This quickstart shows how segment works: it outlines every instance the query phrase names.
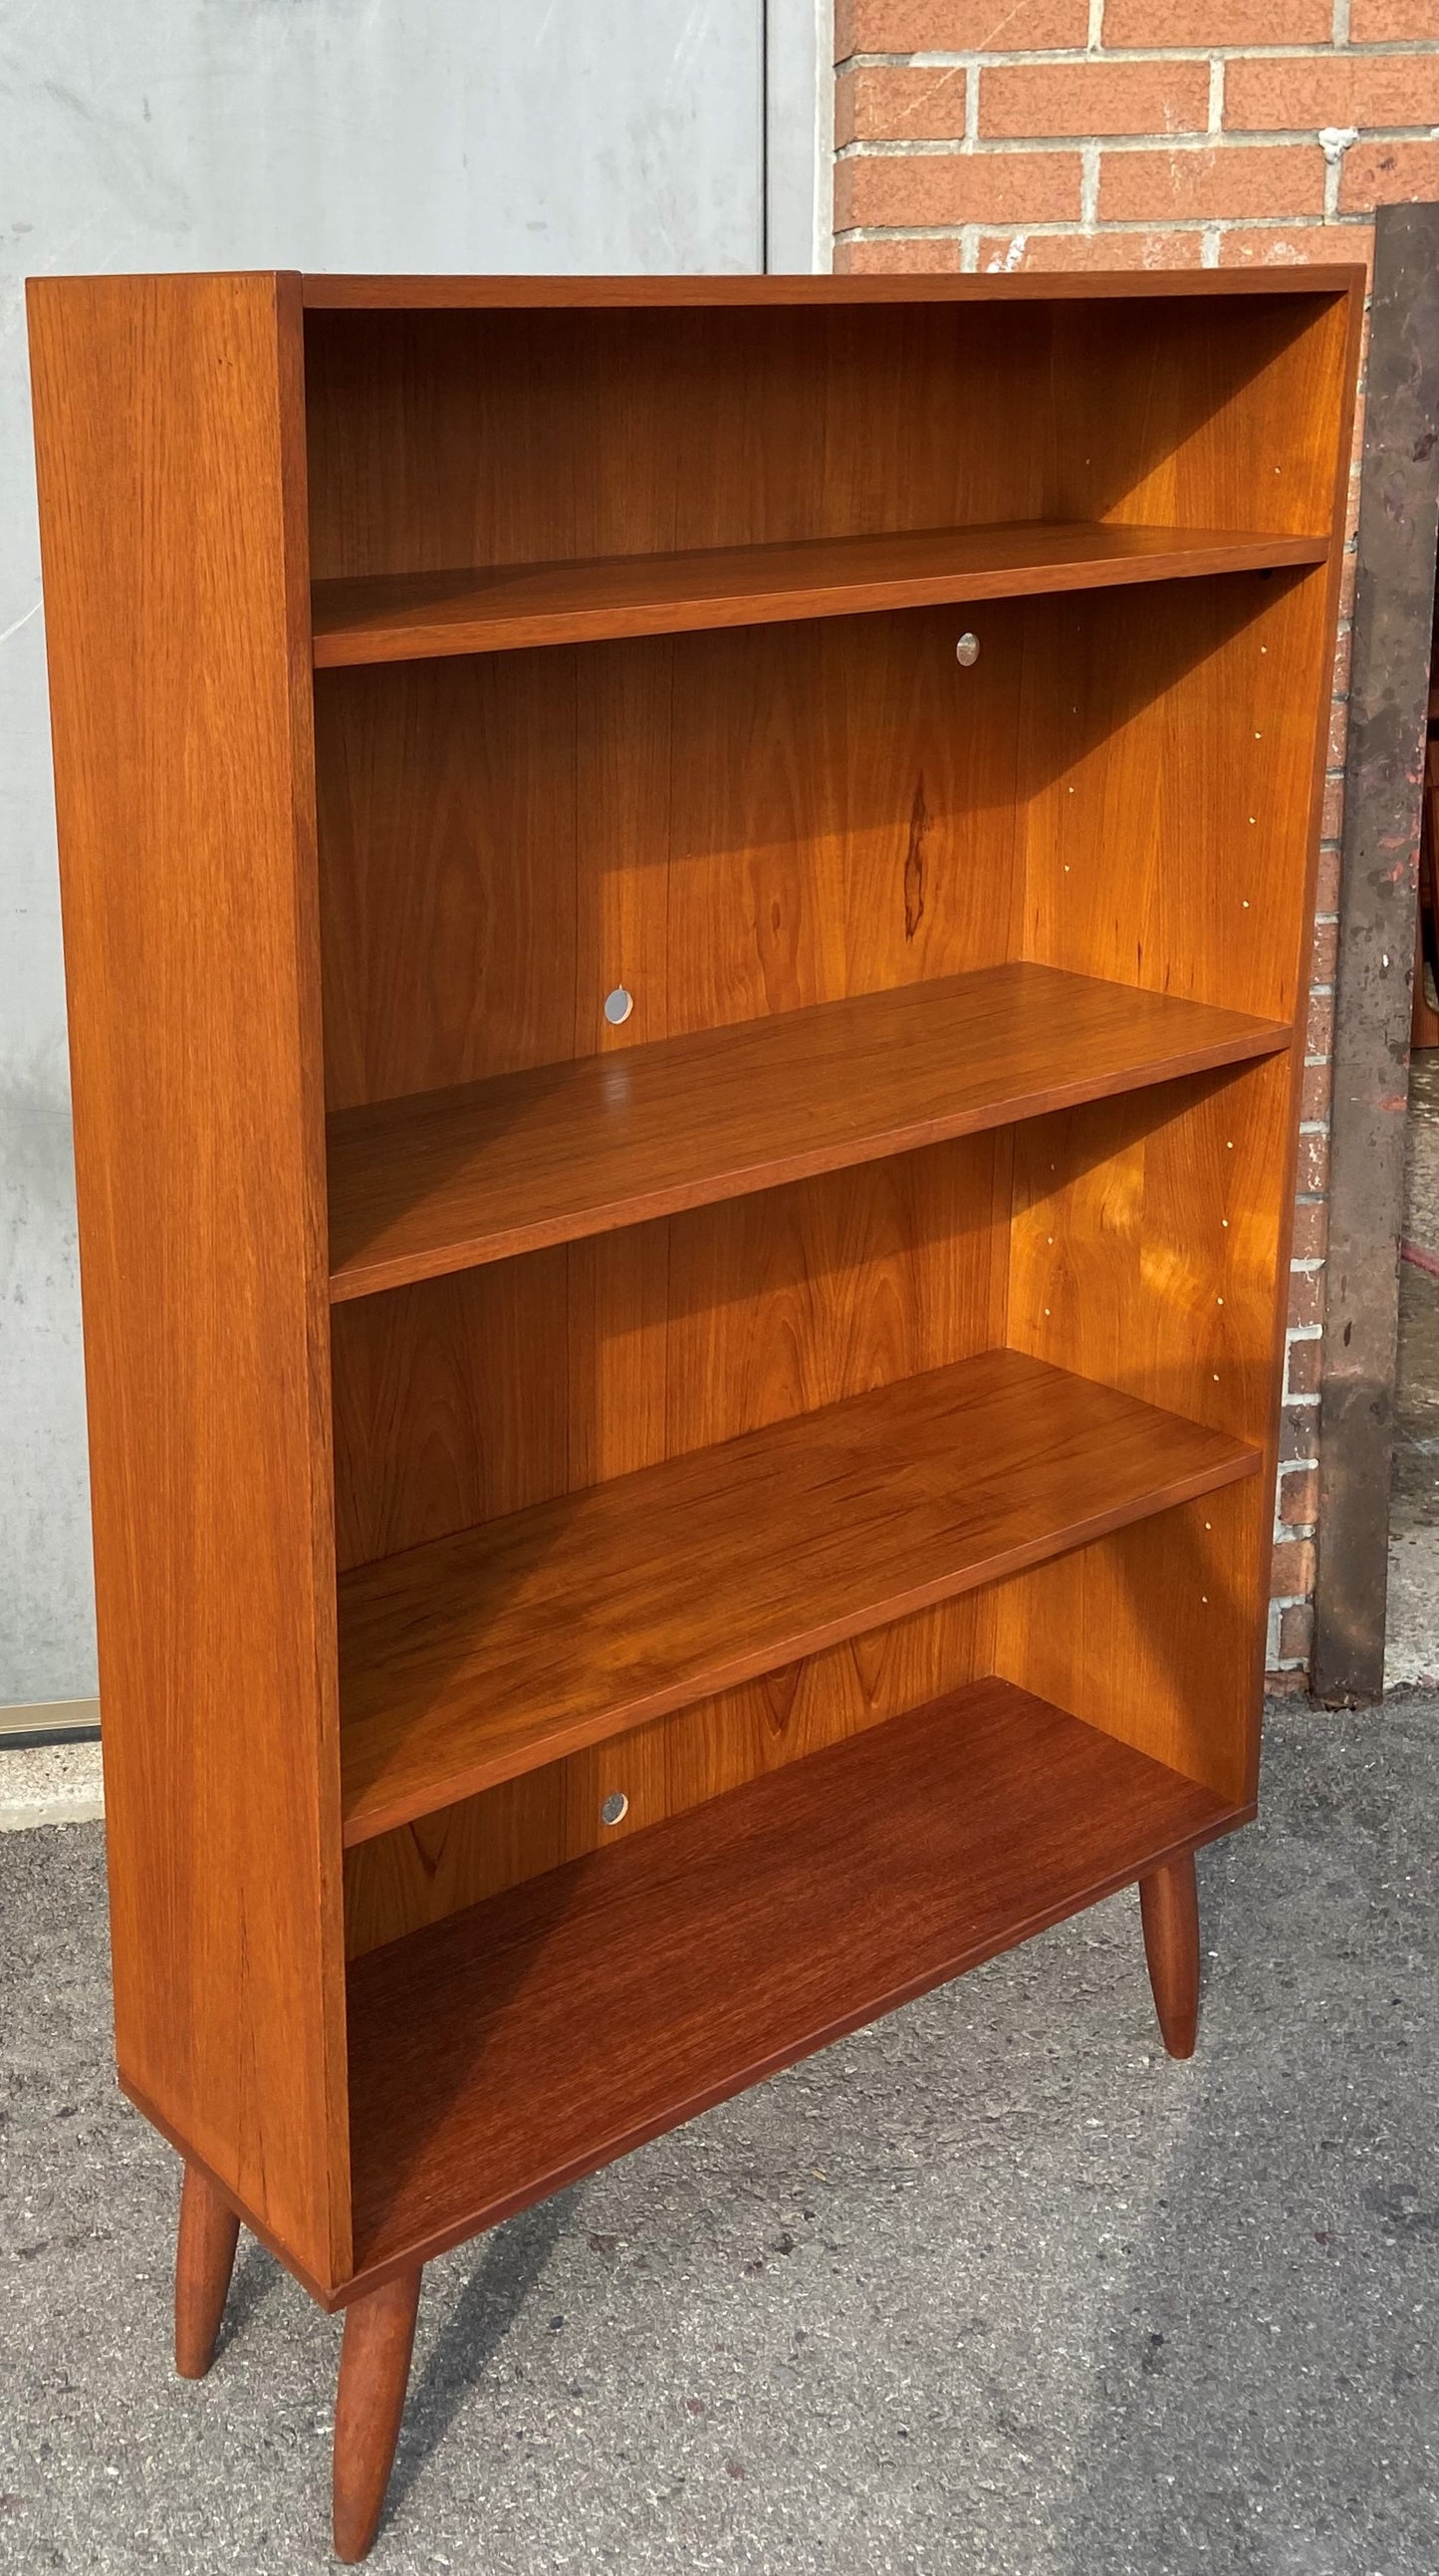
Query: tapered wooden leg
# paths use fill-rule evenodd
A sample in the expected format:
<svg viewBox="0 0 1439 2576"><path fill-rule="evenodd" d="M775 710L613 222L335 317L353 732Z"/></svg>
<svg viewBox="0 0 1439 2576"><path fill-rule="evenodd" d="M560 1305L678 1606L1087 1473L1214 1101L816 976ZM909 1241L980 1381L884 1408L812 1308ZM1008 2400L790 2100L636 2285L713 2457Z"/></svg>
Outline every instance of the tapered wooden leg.
<svg viewBox="0 0 1439 2576"><path fill-rule="evenodd" d="M333 2521L335 2554L351 2564L366 2557L376 2533L393 2460L404 2405L422 2273L416 2266L354 2302L346 2309L335 2424L333 2470Z"/></svg>
<svg viewBox="0 0 1439 2576"><path fill-rule="evenodd" d="M178 2231L175 2290L175 2358L178 2374L192 2380L204 2376L209 2369L231 2279L240 2221L207 2176L188 2163L183 2176Z"/></svg>
<svg viewBox="0 0 1439 2576"><path fill-rule="evenodd" d="M1200 1955L1198 1904L1194 1856L1190 1854L1159 1868L1140 1880L1139 1888L1145 1948L1156 2009L1166 2049L1174 2058L1185 2059L1194 2053L1198 2015Z"/></svg>

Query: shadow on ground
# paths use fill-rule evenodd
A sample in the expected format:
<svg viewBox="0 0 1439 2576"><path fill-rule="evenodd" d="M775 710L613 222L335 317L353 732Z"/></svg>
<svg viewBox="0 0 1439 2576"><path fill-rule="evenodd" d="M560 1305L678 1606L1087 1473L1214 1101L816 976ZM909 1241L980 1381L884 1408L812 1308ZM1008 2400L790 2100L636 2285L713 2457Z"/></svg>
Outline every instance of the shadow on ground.
<svg viewBox="0 0 1439 2576"><path fill-rule="evenodd" d="M1282 1709L1270 1722L1264 1823L1207 1857L1202 1881L1208 1980L1199 2056L1185 2068L1164 2059L1151 2021L1132 1894L1054 1932L438 2264L427 2275L409 2412L375 2570L813 2576L1433 2576L1439 2565L1439 2186L1434 2138L1439 1977L1439 1702L1404 1694L1367 1716ZM115 2095L109 2074L100 1828L8 1835L0 1846L0 2004L7 2109L0 2233L0 2569L288 2571L325 2563L329 2433L339 2333L255 2247L243 2252L231 2330L205 2384L175 2382L167 2358L174 2159Z"/></svg>

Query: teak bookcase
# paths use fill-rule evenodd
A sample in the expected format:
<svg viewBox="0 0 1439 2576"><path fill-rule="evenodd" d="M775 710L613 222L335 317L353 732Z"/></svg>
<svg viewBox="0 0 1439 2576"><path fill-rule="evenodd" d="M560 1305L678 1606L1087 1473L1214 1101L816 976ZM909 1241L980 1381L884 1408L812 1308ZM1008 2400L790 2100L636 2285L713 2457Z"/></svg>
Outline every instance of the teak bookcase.
<svg viewBox="0 0 1439 2576"><path fill-rule="evenodd" d="M1314 865L1361 293L1358 270L1209 277L545 281L224 275L36 282L30 301L80 1193L119 2063L125 2089L185 2157L176 2317L181 2370L208 2365L241 2218L346 2325L336 2435L336 2546L362 2555L382 2508L424 2260L907 1997L1136 1879L1165 2039L1187 2052L1198 2000L1194 1848L1252 1815Z"/></svg>

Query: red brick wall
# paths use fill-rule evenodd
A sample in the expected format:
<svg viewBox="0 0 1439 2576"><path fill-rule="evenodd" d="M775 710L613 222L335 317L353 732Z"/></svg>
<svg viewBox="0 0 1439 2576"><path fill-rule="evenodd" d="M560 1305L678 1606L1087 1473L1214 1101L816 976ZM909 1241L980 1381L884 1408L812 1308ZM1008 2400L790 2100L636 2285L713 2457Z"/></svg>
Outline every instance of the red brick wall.
<svg viewBox="0 0 1439 2576"><path fill-rule="evenodd" d="M836 0L836 266L861 269L1219 265L1356 255L1375 202L1439 195L1439 0Z"/></svg>
<svg viewBox="0 0 1439 2576"><path fill-rule="evenodd" d="M838 270L1216 267L1369 257L1376 203L1439 197L1439 0L836 0L835 265ZM1311 1644L1332 1028L1351 565L1338 638L1299 1163L1281 1477L1276 1507L1269 1656L1271 1672L1302 1686Z"/></svg>

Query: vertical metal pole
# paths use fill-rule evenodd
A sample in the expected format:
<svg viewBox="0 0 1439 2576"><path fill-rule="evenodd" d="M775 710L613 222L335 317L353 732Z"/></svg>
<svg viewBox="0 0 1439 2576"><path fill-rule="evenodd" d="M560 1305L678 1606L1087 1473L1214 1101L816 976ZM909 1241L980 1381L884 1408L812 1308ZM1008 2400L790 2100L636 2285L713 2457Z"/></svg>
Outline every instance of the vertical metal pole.
<svg viewBox="0 0 1439 2576"><path fill-rule="evenodd" d="M771 235L770 203L771 161L770 0L759 0L760 176L760 272L766 275L770 271Z"/></svg>

